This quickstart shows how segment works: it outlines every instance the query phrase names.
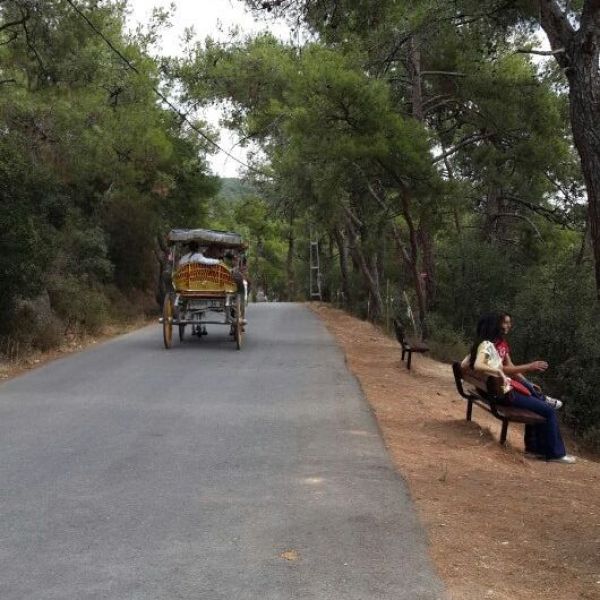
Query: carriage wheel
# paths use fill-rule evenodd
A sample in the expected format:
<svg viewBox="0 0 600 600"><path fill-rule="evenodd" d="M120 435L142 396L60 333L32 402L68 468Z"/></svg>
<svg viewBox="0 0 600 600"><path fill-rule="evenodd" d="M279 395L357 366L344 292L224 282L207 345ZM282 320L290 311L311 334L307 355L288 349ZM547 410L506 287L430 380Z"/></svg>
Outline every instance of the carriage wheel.
<svg viewBox="0 0 600 600"><path fill-rule="evenodd" d="M237 350L240 350L242 346L243 332L242 318L241 309L241 300L239 294L236 301L236 319L234 325L234 334L236 345Z"/></svg>
<svg viewBox="0 0 600 600"><path fill-rule="evenodd" d="M183 342L185 334L185 324L179 324L178 328L179 332L179 341L182 342Z"/></svg>
<svg viewBox="0 0 600 600"><path fill-rule="evenodd" d="M163 305L163 339L165 348L168 349L171 347L172 343L173 321L173 314L174 310L173 303L173 297L168 293L165 297Z"/></svg>

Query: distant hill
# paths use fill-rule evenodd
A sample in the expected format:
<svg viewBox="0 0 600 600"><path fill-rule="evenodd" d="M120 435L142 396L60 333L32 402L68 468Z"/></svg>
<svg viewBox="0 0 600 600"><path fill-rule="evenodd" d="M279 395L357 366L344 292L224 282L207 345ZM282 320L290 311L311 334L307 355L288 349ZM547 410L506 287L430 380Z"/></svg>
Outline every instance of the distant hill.
<svg viewBox="0 0 600 600"><path fill-rule="evenodd" d="M221 189L217 195L218 198L228 202L235 202L247 196L256 195L256 190L250 185L238 178L221 178L220 180L222 185Z"/></svg>

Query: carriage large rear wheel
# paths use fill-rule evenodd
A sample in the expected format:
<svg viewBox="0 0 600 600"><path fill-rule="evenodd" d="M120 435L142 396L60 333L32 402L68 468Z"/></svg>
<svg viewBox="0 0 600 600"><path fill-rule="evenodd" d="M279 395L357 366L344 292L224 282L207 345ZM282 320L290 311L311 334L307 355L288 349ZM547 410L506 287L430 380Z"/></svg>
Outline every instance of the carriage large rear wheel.
<svg viewBox="0 0 600 600"><path fill-rule="evenodd" d="M237 350L241 350L243 338L243 325L241 308L241 298L238 293L236 303L236 317L234 325L234 336Z"/></svg>
<svg viewBox="0 0 600 600"><path fill-rule="evenodd" d="M172 346L173 322L174 307L173 304L173 298L171 294L167 294L164 299L162 316L163 318L163 339L165 348L168 349Z"/></svg>

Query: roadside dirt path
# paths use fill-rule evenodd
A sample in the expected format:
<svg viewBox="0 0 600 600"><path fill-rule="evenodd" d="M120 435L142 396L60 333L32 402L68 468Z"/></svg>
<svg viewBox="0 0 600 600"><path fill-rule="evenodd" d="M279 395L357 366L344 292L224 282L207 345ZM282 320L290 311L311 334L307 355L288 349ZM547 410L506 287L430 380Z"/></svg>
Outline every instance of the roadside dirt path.
<svg viewBox="0 0 600 600"><path fill-rule="evenodd" d="M22 357L10 360L0 355L0 382L13 378L29 370L37 368L64 356L79 352L92 345L103 342L116 336L126 334L156 322L158 318L157 315L138 319L130 323L124 324L112 324L104 326L101 332L95 335L67 335L59 347L45 352L33 351Z"/></svg>
<svg viewBox="0 0 600 600"><path fill-rule="evenodd" d="M430 540L432 556L453 600L600 599L600 463L582 459L575 465L561 465L523 459L522 430L516 423L510 426L507 446L503 449L498 442L500 423L475 406L472 423L465 420L465 403L457 394L449 366L422 356L414 356L411 373L401 363L399 345L372 325L324 305L310 305L337 339L377 418L387 446L398 469L407 481Z"/></svg>

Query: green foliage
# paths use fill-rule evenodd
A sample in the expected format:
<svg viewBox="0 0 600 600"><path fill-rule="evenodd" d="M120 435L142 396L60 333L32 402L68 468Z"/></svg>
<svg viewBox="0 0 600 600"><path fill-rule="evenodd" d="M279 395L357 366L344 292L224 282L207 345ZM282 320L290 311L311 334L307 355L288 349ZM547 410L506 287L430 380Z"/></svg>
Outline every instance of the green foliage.
<svg viewBox="0 0 600 600"><path fill-rule="evenodd" d="M515 316L514 354L520 361L540 356L550 361L549 388L567 399L566 418L587 441L599 444L600 416L593 394L599 385L600 338L592 273L583 233L587 219L580 165L572 146L564 73L553 67L540 67L515 49L535 45L535 14L524 1L501 7L493 0L482 2L323 0L297 2L246 2L259 11L267 7L303 21L315 35L301 50L265 34L221 44L210 39L189 49L186 59L155 62L147 50L170 17L158 10L147 30L131 36L124 29L125 2L83 0L78 4L135 65L137 73L127 67L64 1L38 3L21 24L21 2L4 0L0 12L0 94L0 330L20 336L26 346L50 347L64 328L96 330L115 313L130 317L134 297L156 285L158 241L169 227L209 227L239 231L248 239L251 283L271 296L292 299L308 295L309 237L320 241L324 297L339 300L359 314L381 320L391 306L389 295L408 300L437 357L449 360L462 357L478 316L490 309L509 309ZM261 146L253 159L258 169L252 182L219 181L207 172L207 144L156 101L157 86L198 110L224 101L224 123L237 130L243 142ZM40 321L36 316L38 299L47 297L51 318Z"/></svg>
<svg viewBox="0 0 600 600"><path fill-rule="evenodd" d="M0 286L0 322L3 333L11 333L10 317L21 298L33 297L48 289L55 313L67 323L97 331L109 313L104 287L115 283L124 290L154 288L157 270L155 254L157 237L173 225L194 227L204 224L208 216L207 199L218 190L217 180L208 174L205 142L181 127L178 117L158 104L154 88L161 85L158 65L145 52L160 26L165 24L166 15L158 12L147 33L129 37L124 29L125 3L80 1L78 6L104 35L135 65L135 72L121 60L66 1L35 3L35 9L23 10L23 2L8 0L0 5L1 42L0 47Z"/></svg>
<svg viewBox="0 0 600 600"><path fill-rule="evenodd" d="M319 238L335 237L339 257L345 256L347 274L328 260L325 281L336 299L343 287L347 305L364 316L382 292L384 280L407 295L423 326L429 321L430 343L439 357L461 358L479 314L488 310L509 309L526 324L515 341L515 352L526 358L538 353L554 363L553 391L574 394L566 414L578 431L588 438L598 434L600 418L593 403L598 336L593 283L582 238L586 217L581 170L572 145L564 74L550 67L541 68L515 49L538 46L534 20L540 16L524 1L507 6L494 2L421 0L417 2L336 0L284 3L247 1L258 12L266 10L306 23L316 37L299 52L270 38L242 40L230 47L198 48L194 62L186 65L183 76L193 97L198 80L218 98L233 101L232 124L261 143L271 174L299 214L320 229Z"/></svg>
<svg viewBox="0 0 600 600"><path fill-rule="evenodd" d="M470 346L469 342L462 331L454 328L449 324L447 318L434 313L430 315L430 326L431 334L428 340L428 344L431 356L443 362L451 363L457 360L461 360L469 352Z"/></svg>
<svg viewBox="0 0 600 600"><path fill-rule="evenodd" d="M437 303L437 312L446 318L448 323L459 331L468 331L482 313L512 305L512 300L517 290L518 283L515 279L515 265L511 260L509 248L501 252L495 246L485 242L478 234L472 238L451 234L440 246L440 259L438 266L439 297Z"/></svg>
<svg viewBox="0 0 600 600"><path fill-rule="evenodd" d="M241 232L249 243L249 273L254 293L260 288L269 296L284 297L285 293L285 280L284 267L285 245L282 233L282 224L272 213L271 209L264 199L249 196L235 206L234 214L237 230Z"/></svg>
<svg viewBox="0 0 600 600"><path fill-rule="evenodd" d="M45 351L58 347L63 339L64 327L61 321L51 310L47 298L43 295L32 301L22 301L16 306L11 319L10 339L20 350L21 355L25 355L32 350L36 349Z"/></svg>
<svg viewBox="0 0 600 600"><path fill-rule="evenodd" d="M565 399L565 417L577 432L589 443L600 449L600 440L597 436L600 419L600 408L597 401L597 394L600 384L600 314L595 303L595 288L593 274L589 266L573 267L573 254L564 250L553 255L551 261L530 270L526 277L528 285L521 288L514 301L515 311L514 351L522 362L542 356L549 362L550 368L544 379L550 392Z"/></svg>
<svg viewBox="0 0 600 600"><path fill-rule="evenodd" d="M75 276L63 276L51 278L48 282L48 291L52 307L56 314L65 324L67 329L80 328L91 333L98 333L108 320L109 308L109 302L101 287L91 286Z"/></svg>
<svg viewBox="0 0 600 600"><path fill-rule="evenodd" d="M32 170L23 156L19 139L11 140L10 136L0 137L0 186L0 330L6 330L6 323L14 308L17 294L31 295L38 292L42 285L42 266L50 251L43 220L44 215L37 211L40 193L37 187L38 180L47 181L46 173ZM52 186L51 180L47 185Z"/></svg>

